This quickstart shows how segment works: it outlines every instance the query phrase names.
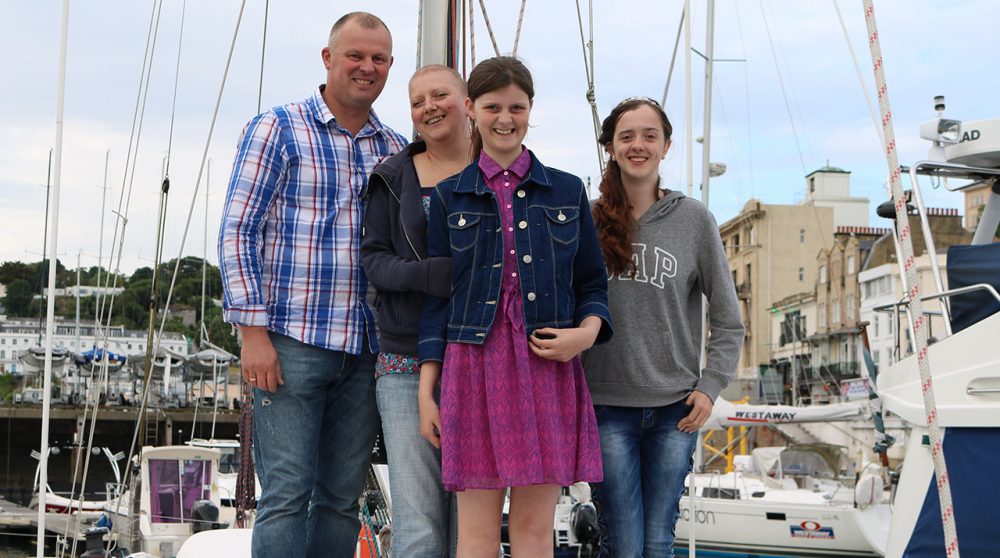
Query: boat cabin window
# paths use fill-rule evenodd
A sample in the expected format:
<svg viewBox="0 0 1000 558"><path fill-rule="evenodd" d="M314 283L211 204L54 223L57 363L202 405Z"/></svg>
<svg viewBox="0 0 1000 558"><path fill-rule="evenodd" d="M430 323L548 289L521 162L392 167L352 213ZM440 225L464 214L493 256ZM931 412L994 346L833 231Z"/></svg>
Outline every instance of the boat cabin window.
<svg viewBox="0 0 1000 558"><path fill-rule="evenodd" d="M207 460L179 460L149 459L151 518L152 523L184 523L190 520L192 506L198 500L209 499L211 494L211 462Z"/></svg>
<svg viewBox="0 0 1000 558"><path fill-rule="evenodd" d="M736 500L740 499L739 493L739 489L714 487L703 487L701 491L701 497L706 498L713 498L731 500Z"/></svg>
<svg viewBox="0 0 1000 558"><path fill-rule="evenodd" d="M234 474L238 473L239 465L239 454L237 449L233 449L229 450L223 450L220 456L219 469L219 474Z"/></svg>

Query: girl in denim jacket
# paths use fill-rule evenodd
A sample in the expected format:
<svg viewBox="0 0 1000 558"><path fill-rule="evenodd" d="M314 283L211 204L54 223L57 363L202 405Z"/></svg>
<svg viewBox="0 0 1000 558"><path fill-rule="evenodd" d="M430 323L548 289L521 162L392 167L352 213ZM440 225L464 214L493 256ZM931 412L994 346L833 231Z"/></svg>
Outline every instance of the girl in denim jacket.
<svg viewBox="0 0 1000 558"><path fill-rule="evenodd" d="M606 272L583 185L577 177L544 166L523 145L532 104L533 84L529 70L514 57L497 57L479 63L469 76L466 108L475 125L473 139L477 157L463 172L440 183L431 197L428 254L453 258L451 299L428 296L424 304L418 353L421 363L419 398L422 436L442 447L442 471L445 487L458 493L458 557L496 555L500 541L500 523L505 491L510 488L509 533L513 556L552 557L553 514L561 486L580 481L600 481L602 473L599 439L593 408L578 355L583 350L610 337ZM440 408L433 396L440 379Z"/></svg>

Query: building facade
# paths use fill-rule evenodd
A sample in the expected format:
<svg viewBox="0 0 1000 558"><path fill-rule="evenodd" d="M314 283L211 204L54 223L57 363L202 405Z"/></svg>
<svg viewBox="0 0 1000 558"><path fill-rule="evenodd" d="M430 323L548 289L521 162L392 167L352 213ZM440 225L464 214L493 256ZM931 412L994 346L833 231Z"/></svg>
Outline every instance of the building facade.
<svg viewBox="0 0 1000 558"><path fill-rule="evenodd" d="M771 361L772 322L769 310L776 302L800 292L812 290L816 283L815 255L830 241L834 225L834 209L827 207L765 204L758 200L750 200L737 216L720 225L720 231L744 317L745 338L739 362L739 376L757 378Z"/></svg>

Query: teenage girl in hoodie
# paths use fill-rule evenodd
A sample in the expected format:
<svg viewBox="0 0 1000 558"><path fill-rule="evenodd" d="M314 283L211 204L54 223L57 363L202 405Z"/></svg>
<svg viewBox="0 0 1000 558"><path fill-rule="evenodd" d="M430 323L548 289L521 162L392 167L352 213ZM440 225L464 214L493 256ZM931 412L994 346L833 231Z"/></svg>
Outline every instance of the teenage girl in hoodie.
<svg viewBox="0 0 1000 558"><path fill-rule="evenodd" d="M412 125L421 138L377 166L367 183L365 233L361 247L362 266L379 293L378 319L380 352L376 365L376 393L388 458L393 508L392 549L395 556L419 558L440 558L454 555L453 499L442 486L440 451L420 436L418 403L419 367L417 359L418 326L425 293L447 297L451 289L451 262L449 257L429 257L427 251L427 208L434 185L466 167L471 159L470 125L465 110L466 84L455 70L442 65L428 65L417 70L408 84Z"/></svg>
<svg viewBox="0 0 1000 558"><path fill-rule="evenodd" d="M673 556L674 530L686 475L690 471L697 432L710 416L714 400L734 376L743 336L741 313L716 222L702 203L660 186L659 165L669 149L672 126L659 104L648 98L631 98L621 102L603 122L599 142L611 157L599 187L601 196L592 209L609 275L609 306L617 330L613 340L584 354L584 364L600 431L605 480L595 488L595 497L608 537L605 549L615 558L661 558ZM708 297L710 337L705 368L699 366L702 331L702 296Z"/></svg>
<svg viewBox="0 0 1000 558"><path fill-rule="evenodd" d="M527 132L534 90L531 75L521 62L511 57L497 57L480 62L469 75L466 109L474 121L475 160L459 174L440 183L431 197L428 255L453 258L451 298L427 297L420 330L420 410L422 435L442 448L442 471L445 487L458 493L458 558L497 556L505 489L510 488L509 529L512 557L542 558L553 555L553 518L560 487L579 481L598 481L601 475L599 440L591 401L577 354L611 335L606 302L607 275L582 182L574 176L545 166L521 144ZM440 379L440 408L432 394Z"/></svg>

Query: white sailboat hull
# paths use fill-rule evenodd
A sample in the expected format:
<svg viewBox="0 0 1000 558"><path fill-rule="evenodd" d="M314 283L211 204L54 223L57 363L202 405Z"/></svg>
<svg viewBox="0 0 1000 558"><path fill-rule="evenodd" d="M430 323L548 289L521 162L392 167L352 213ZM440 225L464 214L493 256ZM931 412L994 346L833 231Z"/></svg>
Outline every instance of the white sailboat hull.
<svg viewBox="0 0 1000 558"><path fill-rule="evenodd" d="M850 505L798 504L767 499L731 500L700 498L697 503L695 535L698 551L709 550L803 557L882 557L890 514L888 505L877 505L863 511ZM683 497L680 506L681 512L677 524L677 546L688 546L691 522L691 511L688 497Z"/></svg>

